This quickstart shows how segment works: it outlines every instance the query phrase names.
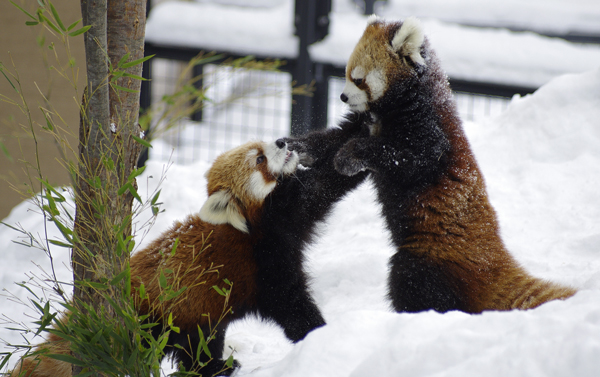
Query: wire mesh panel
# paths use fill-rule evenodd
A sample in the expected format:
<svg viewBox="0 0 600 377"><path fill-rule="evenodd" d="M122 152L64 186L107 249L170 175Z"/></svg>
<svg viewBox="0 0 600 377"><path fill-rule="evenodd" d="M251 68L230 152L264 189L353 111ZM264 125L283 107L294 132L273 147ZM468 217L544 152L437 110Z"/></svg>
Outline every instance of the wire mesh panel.
<svg viewBox="0 0 600 377"><path fill-rule="evenodd" d="M454 96L456 101L459 112L463 121L472 121L476 122L488 117L497 115L503 112L507 107L510 101L508 98L495 96L483 95L461 92L455 92Z"/></svg>
<svg viewBox="0 0 600 377"><path fill-rule="evenodd" d="M153 147L150 153L152 159L167 160L180 164L186 164L199 160L212 161L218 154L250 140L272 140L289 135L291 107L291 77L288 73L251 70L212 65L205 65L202 76L202 84L205 90L205 100L200 121L193 121L188 117L176 122L170 129L165 128L165 122L154 125L157 138L153 142ZM153 104L159 104L166 94L171 94L178 88L167 81L175 82L174 74L182 72L177 62L161 60L157 61L153 67Z"/></svg>

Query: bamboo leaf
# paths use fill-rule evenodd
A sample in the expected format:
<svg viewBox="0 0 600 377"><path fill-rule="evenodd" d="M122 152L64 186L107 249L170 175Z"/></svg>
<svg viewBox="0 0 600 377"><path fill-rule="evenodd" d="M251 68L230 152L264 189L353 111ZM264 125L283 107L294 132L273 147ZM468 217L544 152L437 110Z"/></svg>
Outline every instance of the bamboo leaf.
<svg viewBox="0 0 600 377"><path fill-rule="evenodd" d="M128 189L131 184L132 183L128 182L120 188L119 189L117 192L118 195L123 195Z"/></svg>
<svg viewBox="0 0 600 377"><path fill-rule="evenodd" d="M22 230L15 227L9 224L4 222L0 222L0 224L4 225L10 228L15 231L22 233L25 233Z"/></svg>
<svg viewBox="0 0 600 377"><path fill-rule="evenodd" d="M139 288L139 295L142 300L146 298L147 297L144 284L141 284Z"/></svg>
<svg viewBox="0 0 600 377"><path fill-rule="evenodd" d="M51 122L46 112L43 112L45 119L46 119L47 127L48 130L53 131L54 129L54 127Z"/></svg>
<svg viewBox="0 0 600 377"><path fill-rule="evenodd" d="M4 71L4 67L0 62L0 71L9 83L14 90L18 93L20 92L18 90L9 78Z"/></svg>
<svg viewBox="0 0 600 377"><path fill-rule="evenodd" d="M133 170L130 174L128 178L128 181L131 181L135 178L143 173L146 168L146 166L142 166L142 167Z"/></svg>
<svg viewBox="0 0 600 377"><path fill-rule="evenodd" d="M85 281L77 281L76 284L80 284L80 285L92 288L95 288L100 290L104 290L108 289L108 286L105 284L95 282L87 280L83 280Z"/></svg>
<svg viewBox="0 0 600 377"><path fill-rule="evenodd" d="M129 190L129 191L140 204L143 204L142 200L137 191L130 183L128 188Z"/></svg>
<svg viewBox="0 0 600 377"><path fill-rule="evenodd" d="M61 20L58 13L52 3L49 3L51 10L52 13L55 19L62 31L66 31L67 30Z"/></svg>
<svg viewBox="0 0 600 377"><path fill-rule="evenodd" d="M187 288L187 286L185 286L181 288L176 292L172 291L167 295L167 301L170 300L171 300L181 295Z"/></svg>
<svg viewBox="0 0 600 377"><path fill-rule="evenodd" d="M52 220L63 236L68 242L72 242L72 230L63 225L58 219L54 218L50 219Z"/></svg>
<svg viewBox="0 0 600 377"><path fill-rule="evenodd" d="M128 369L129 368L133 368L133 367L135 363L138 358L138 350L136 349L134 349L127 362Z"/></svg>
<svg viewBox="0 0 600 377"><path fill-rule="evenodd" d="M84 367L85 363L80 360L73 357L69 355L63 354L48 354L44 356L54 359L72 364L73 364Z"/></svg>
<svg viewBox="0 0 600 377"><path fill-rule="evenodd" d="M127 73L123 73L122 77L123 76L136 79L143 81L147 81L149 80L140 76L135 75Z"/></svg>
<svg viewBox="0 0 600 377"><path fill-rule="evenodd" d="M66 198L61 194L46 180L38 179L44 186L47 190L56 195L57 196L52 198L57 202L61 202L61 203L66 201Z"/></svg>
<svg viewBox="0 0 600 377"><path fill-rule="evenodd" d="M0 370L3 370L4 366L8 363L9 360L12 355L12 353L2 353L3 357L2 363L0 363Z"/></svg>
<svg viewBox="0 0 600 377"><path fill-rule="evenodd" d="M75 31L68 34L68 35L73 37L84 33L88 31L91 27L91 25L87 25Z"/></svg>
<svg viewBox="0 0 600 377"><path fill-rule="evenodd" d="M132 138L137 142L148 148L152 148L152 145L147 141L132 134Z"/></svg>
<svg viewBox="0 0 600 377"><path fill-rule="evenodd" d="M151 55L149 56L144 57L140 59L139 59L126 63L121 66L121 68L125 69L142 63L150 59L156 55Z"/></svg>
<svg viewBox="0 0 600 377"><path fill-rule="evenodd" d="M117 241L117 246L115 251L117 256L121 256L123 251L126 248L125 245L123 238L120 236L118 236Z"/></svg>
<svg viewBox="0 0 600 377"><path fill-rule="evenodd" d="M69 248L73 248L74 247L73 244L70 244L62 242L55 240L47 240L52 244L61 247Z"/></svg>
<svg viewBox="0 0 600 377"><path fill-rule="evenodd" d="M164 274L163 270L160 271L159 280L159 286L164 289L168 288L167 287L167 279L165 275Z"/></svg>
<svg viewBox="0 0 600 377"><path fill-rule="evenodd" d="M138 90L136 90L127 88L117 85L113 84L112 87L118 90L123 91L130 93L136 93L140 91Z"/></svg>
<svg viewBox="0 0 600 377"><path fill-rule="evenodd" d="M61 34L62 34L58 27L49 19L41 13L39 13L40 18L48 24L48 26L58 33Z"/></svg>
<svg viewBox="0 0 600 377"><path fill-rule="evenodd" d="M128 236L128 246L127 248L129 253L131 254L132 251L135 246L135 240L133 240L131 236Z"/></svg>
<svg viewBox="0 0 600 377"><path fill-rule="evenodd" d="M199 325L198 327L198 331L200 339L200 343L201 347L200 347L198 347L198 354L196 360L199 360L199 354L200 348L203 348L202 349L206 355L210 358L212 357L211 353L209 349L203 333Z"/></svg>
<svg viewBox="0 0 600 377"><path fill-rule="evenodd" d="M117 67L121 67L126 61L129 57L130 56L130 52L129 52L125 54L120 60L117 65Z"/></svg>
<svg viewBox="0 0 600 377"><path fill-rule="evenodd" d="M216 291L221 295L224 296L226 296L226 295L220 287L219 289L219 287L215 285L216 286L211 287Z"/></svg>
<svg viewBox="0 0 600 377"><path fill-rule="evenodd" d="M168 333L170 332L165 332L163 335L159 344L159 349L162 350L164 349L167 343L168 339Z"/></svg>
<svg viewBox="0 0 600 377"><path fill-rule="evenodd" d="M24 13L29 17L33 19L33 20L37 20L37 18L33 16L33 15L26 11L18 5L11 0L10 3L11 3L20 10Z"/></svg>
<svg viewBox="0 0 600 377"><path fill-rule="evenodd" d="M129 271L125 270L120 273L115 277L111 280L110 284L114 286L115 285L116 285L122 280L126 277Z"/></svg>
<svg viewBox="0 0 600 377"><path fill-rule="evenodd" d="M67 29L67 31L70 31L82 20L80 19L76 21L70 25Z"/></svg>
<svg viewBox="0 0 600 377"><path fill-rule="evenodd" d="M102 329L101 329L90 339L89 343L91 344L95 344L99 339L101 335L102 337Z"/></svg>
<svg viewBox="0 0 600 377"><path fill-rule="evenodd" d="M180 241L178 237L175 240L174 244L173 244L171 252L171 256L174 256L175 254Z"/></svg>
<svg viewBox="0 0 600 377"><path fill-rule="evenodd" d="M158 199L161 192L161 190L159 190L154 196L151 201L151 204L154 205L155 205Z"/></svg>
<svg viewBox="0 0 600 377"><path fill-rule="evenodd" d="M112 159L105 156L102 156L102 162L104 166L105 166L107 170L112 171L114 170L114 162Z"/></svg>

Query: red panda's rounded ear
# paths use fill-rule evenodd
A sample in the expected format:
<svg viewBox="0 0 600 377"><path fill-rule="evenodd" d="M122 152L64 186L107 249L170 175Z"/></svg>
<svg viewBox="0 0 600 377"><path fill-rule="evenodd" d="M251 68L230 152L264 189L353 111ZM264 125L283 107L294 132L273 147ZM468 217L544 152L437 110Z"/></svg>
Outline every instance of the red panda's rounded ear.
<svg viewBox="0 0 600 377"><path fill-rule="evenodd" d="M420 53L420 49L424 41L424 36L420 22L417 18L411 17L404 21L401 27L396 32L392 40L392 47L394 51L404 58L409 58L417 65L425 65L425 62Z"/></svg>
<svg viewBox="0 0 600 377"><path fill-rule="evenodd" d="M210 195L202 207L199 214L200 219L204 221L215 225L224 224L228 224L245 233L248 233L248 229L245 218L241 213L240 209L233 199L232 195L228 192L223 190L219 190Z"/></svg>

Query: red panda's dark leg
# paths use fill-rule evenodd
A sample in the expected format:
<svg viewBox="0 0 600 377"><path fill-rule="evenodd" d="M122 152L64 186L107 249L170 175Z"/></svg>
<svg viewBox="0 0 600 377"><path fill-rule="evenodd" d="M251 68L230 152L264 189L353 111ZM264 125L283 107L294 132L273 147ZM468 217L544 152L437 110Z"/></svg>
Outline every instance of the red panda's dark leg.
<svg viewBox="0 0 600 377"><path fill-rule="evenodd" d="M274 321L281 326L285 334L291 341L296 342L302 340L307 333L318 327L325 325L325 322L309 291L307 282L308 278L302 268L302 254L291 247L283 249L278 248L286 244L280 237L284 236L281 232L268 237L255 255L258 268L257 295L256 299L258 313L265 319Z"/></svg>
<svg viewBox="0 0 600 377"><path fill-rule="evenodd" d="M466 310L460 298L456 293L456 288L445 272L444 267L433 263L425 257L413 255L406 250L399 250L392 257L390 261L390 271L388 283L389 289L388 295L396 312L418 312L432 309L438 312L446 312L452 310Z"/></svg>
<svg viewBox="0 0 600 377"><path fill-rule="evenodd" d="M326 324L324 319L309 293L306 284L300 283L290 285L288 281L286 283L274 285L270 283L268 287L263 286L259 295L258 302L258 306L259 312L264 318L273 320L282 327L286 336L293 342L297 342L303 339L311 331ZM291 281L295 279L290 276Z"/></svg>

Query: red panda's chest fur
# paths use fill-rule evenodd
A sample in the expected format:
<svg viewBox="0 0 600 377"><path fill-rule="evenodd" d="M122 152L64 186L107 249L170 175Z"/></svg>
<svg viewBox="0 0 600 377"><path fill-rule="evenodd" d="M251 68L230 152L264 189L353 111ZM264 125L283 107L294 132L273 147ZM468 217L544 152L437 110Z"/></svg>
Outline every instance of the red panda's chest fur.
<svg viewBox="0 0 600 377"><path fill-rule="evenodd" d="M141 279L149 298L140 301L138 294L132 289L140 314L152 313L154 317L160 318L164 313L172 313L176 326L186 329L207 324L209 320L214 324L224 311L225 299L212 286L230 289L223 279L229 280L233 285L228 305L232 307L233 313L227 316L228 320L237 319L237 312L241 315L256 305L256 266L253 256L253 236L241 232L228 224L215 225L204 222L196 215L192 215L183 222L177 222L167 231L143 250L136 253L131 259L132 287L139 288ZM161 274L165 277L170 289L175 292L186 287L181 295L169 301L161 303L159 298L167 294ZM178 246L172 256L171 252L176 239L178 239ZM236 310L243 307L247 310Z"/></svg>

